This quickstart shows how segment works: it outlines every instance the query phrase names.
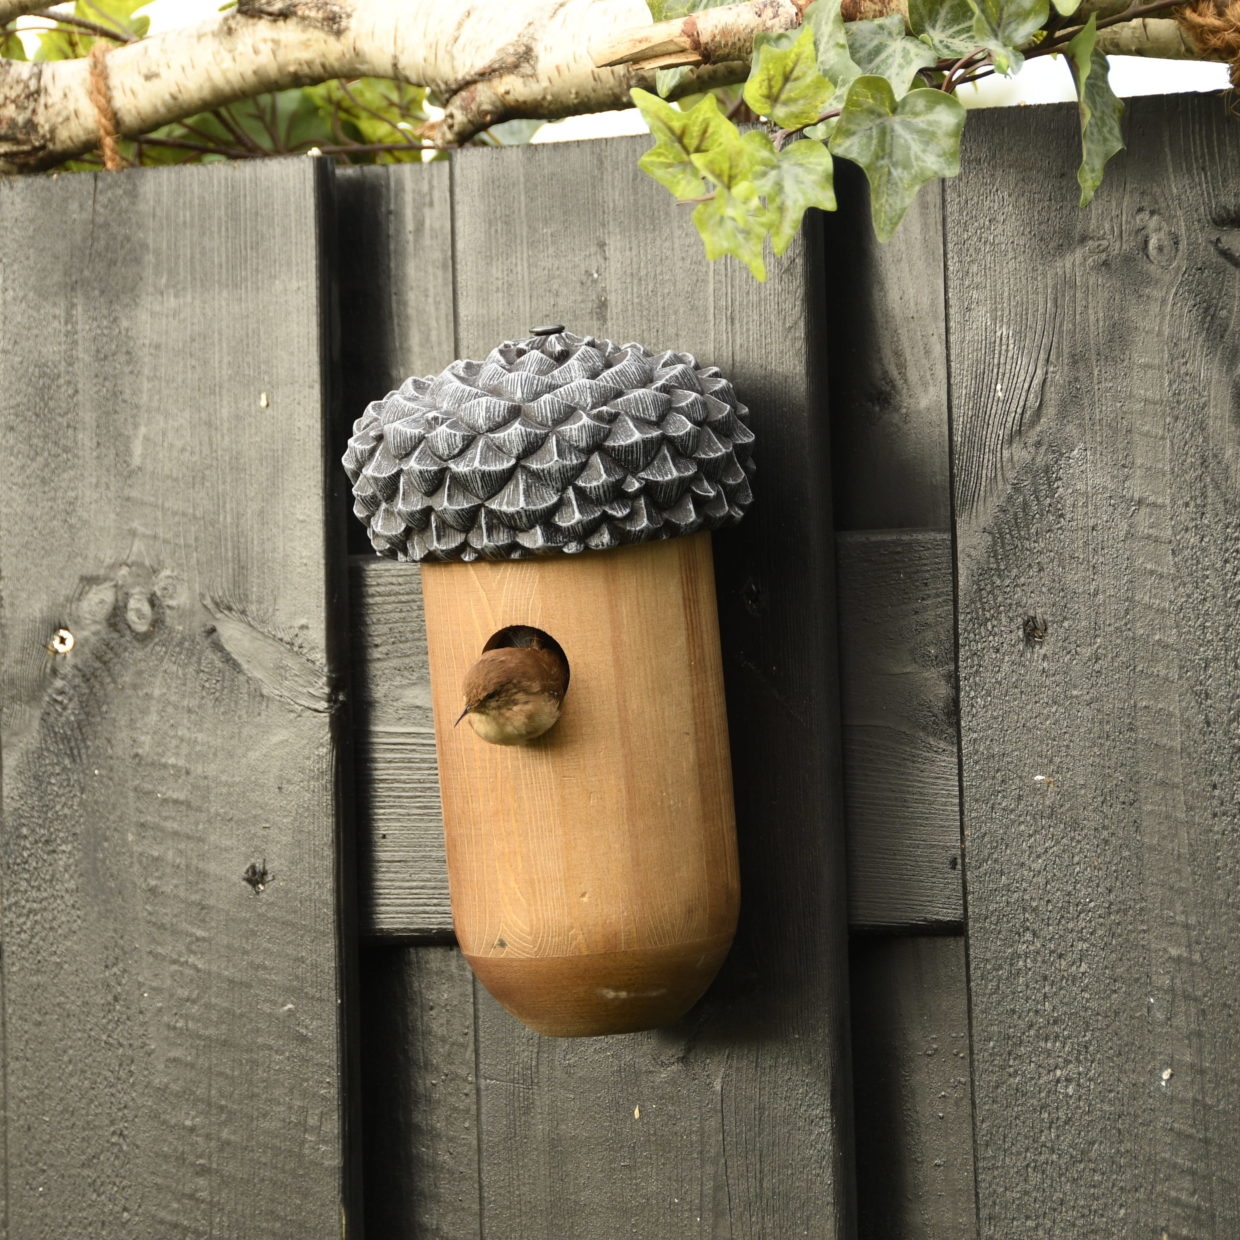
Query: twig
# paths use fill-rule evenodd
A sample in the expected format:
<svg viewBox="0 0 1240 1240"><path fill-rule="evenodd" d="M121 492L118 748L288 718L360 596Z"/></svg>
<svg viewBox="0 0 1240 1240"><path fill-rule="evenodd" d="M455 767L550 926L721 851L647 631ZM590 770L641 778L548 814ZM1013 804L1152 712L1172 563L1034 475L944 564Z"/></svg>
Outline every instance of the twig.
<svg viewBox="0 0 1240 1240"><path fill-rule="evenodd" d="M59 14L49 10L30 15L33 17L112 41L118 43L131 43L136 41L136 36L127 31L101 25L92 21L69 14Z"/></svg>

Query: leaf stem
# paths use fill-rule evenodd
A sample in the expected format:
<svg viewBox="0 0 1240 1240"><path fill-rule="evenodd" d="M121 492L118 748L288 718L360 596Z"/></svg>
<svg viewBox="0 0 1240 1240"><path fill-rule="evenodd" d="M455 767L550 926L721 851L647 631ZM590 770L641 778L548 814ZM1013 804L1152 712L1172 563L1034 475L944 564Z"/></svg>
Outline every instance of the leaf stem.
<svg viewBox="0 0 1240 1240"><path fill-rule="evenodd" d="M954 62L946 69L944 80L939 89L946 93L953 93L961 83L957 79L957 75L963 76L964 72L975 67L989 56L988 50L984 48L977 48Z"/></svg>
<svg viewBox="0 0 1240 1240"><path fill-rule="evenodd" d="M782 150L794 136L813 126L835 118L840 115L841 109L836 108L825 112L808 125L795 129L778 129L772 137L772 144L777 152Z"/></svg>

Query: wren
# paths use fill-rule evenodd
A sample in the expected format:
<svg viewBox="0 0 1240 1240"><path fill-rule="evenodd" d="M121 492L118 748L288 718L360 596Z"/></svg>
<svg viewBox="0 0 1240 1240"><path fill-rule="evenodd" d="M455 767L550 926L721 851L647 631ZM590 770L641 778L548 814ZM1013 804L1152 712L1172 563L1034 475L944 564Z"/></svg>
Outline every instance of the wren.
<svg viewBox="0 0 1240 1240"><path fill-rule="evenodd" d="M540 644L535 637L531 644L496 648L483 653L467 672L463 684L465 705L454 726L467 717L475 733L485 742L503 745L522 744L544 734L558 721L567 685L567 668L563 657Z"/></svg>

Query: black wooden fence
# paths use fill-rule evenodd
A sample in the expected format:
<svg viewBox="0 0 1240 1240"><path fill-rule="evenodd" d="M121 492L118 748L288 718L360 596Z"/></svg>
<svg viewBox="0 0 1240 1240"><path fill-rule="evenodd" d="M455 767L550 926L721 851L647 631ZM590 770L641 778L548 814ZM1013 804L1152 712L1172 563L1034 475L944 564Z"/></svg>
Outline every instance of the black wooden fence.
<svg viewBox="0 0 1240 1240"><path fill-rule="evenodd" d="M812 224L762 287L733 267L707 264L679 207L634 167L643 141L461 153L448 165L337 171L317 160L0 182L0 543L4 1189L8 1240L99 1236L280 1238L611 1240L617 1237L1236 1240L1240 1219L1240 644L1232 633L1240 592L1240 123L1215 96L1135 102L1128 142L1091 209L1076 210L1072 111L1026 108L973 119L961 178L923 196L891 246L873 244L860 179L843 177L841 214ZM725 370L753 411L760 467L752 516L716 540L745 904L735 949L706 999L677 1029L619 1038L558 1042L524 1031L478 988L451 944L417 568L374 560L347 527L340 456L350 421L374 395L542 323L689 351Z"/></svg>

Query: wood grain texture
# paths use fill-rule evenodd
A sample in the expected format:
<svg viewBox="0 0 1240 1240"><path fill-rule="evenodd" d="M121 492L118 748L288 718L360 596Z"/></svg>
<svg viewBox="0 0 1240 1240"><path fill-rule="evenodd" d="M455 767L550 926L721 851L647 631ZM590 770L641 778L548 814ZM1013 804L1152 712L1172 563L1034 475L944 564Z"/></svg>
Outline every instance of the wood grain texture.
<svg viewBox="0 0 1240 1240"><path fill-rule="evenodd" d="M855 929L951 929L963 921L960 861L960 813L955 688L954 612L950 536L944 532L844 534L837 538L841 679L850 923Z"/></svg>
<svg viewBox="0 0 1240 1240"><path fill-rule="evenodd" d="M343 924L334 711L336 674L326 516L323 269L325 169L310 160L0 183L0 438L9 478L0 496L0 587L3 591L3 915L9 1229L24 1240L110 1234L284 1238L337 1235L350 1209L342 1093L346 1076L341 1034ZM61 626L74 634L71 653L50 654L48 640Z"/></svg>
<svg viewBox="0 0 1240 1240"><path fill-rule="evenodd" d="M964 939L954 935L854 939L851 955L859 1226L859 1240L969 1240L977 1234L972 1141L969 1038Z"/></svg>
<svg viewBox="0 0 1240 1240"><path fill-rule="evenodd" d="M948 189L947 234L959 559L961 713L979 1199L982 1235L1000 1240L1064 1235L1206 1240L1240 1235L1240 843L1235 829L1240 809L1240 669L1233 632L1240 595L1240 507L1238 211L1232 171L1240 158L1240 128L1215 96L1132 100L1126 130L1131 153L1116 160L1089 211L1075 210L1076 117L1072 110L1023 109L973 119L961 178ZM1020 273L1017 281L979 277L1000 268ZM993 151L1004 151L1003 177L993 176Z"/></svg>
<svg viewBox="0 0 1240 1240"><path fill-rule="evenodd" d="M487 1234L530 1236L843 1236L851 1227L846 953L829 471L821 380L821 323L814 317L819 278L814 237L773 262L766 286L733 266L707 263L674 202L635 167L646 140L459 153L453 179L459 347L471 357L539 322L692 352L702 364L718 365L750 408L758 441L754 508L737 529L714 537L744 896L736 944L715 985L687 1020L670 1032L562 1045L536 1041L489 1000L478 1000L483 1212ZM645 1149L636 1164L621 1141L622 1124ZM657 1129L633 1118L636 1107L660 1117ZM641 1083L641 1098L616 1086L625 1079ZM758 1124L758 1112L779 1116L778 1127Z"/></svg>
<svg viewBox="0 0 1240 1240"><path fill-rule="evenodd" d="M424 565L423 575L453 922L459 944L480 979L511 1012L540 1032L568 1037L620 1033L667 1024L680 1018L709 985L732 941L739 902L736 833L710 535L705 533L604 552L509 561ZM560 718L549 732L523 745L487 744L459 721L466 675L495 633L515 624L548 633L563 649L572 675Z"/></svg>
<svg viewBox="0 0 1240 1240"><path fill-rule="evenodd" d="M376 559L373 555L350 562L351 643L355 759L354 791L358 816L362 926L367 935L424 941L448 940L452 934L425 627L419 566Z"/></svg>
<svg viewBox="0 0 1240 1240"><path fill-rule="evenodd" d="M842 530L905 528L949 529L951 521L942 226L942 193L938 182L922 188L891 241L880 245L871 226L868 186L860 169L842 161L837 166L838 211L825 217L829 328L829 357L836 524Z"/></svg>

